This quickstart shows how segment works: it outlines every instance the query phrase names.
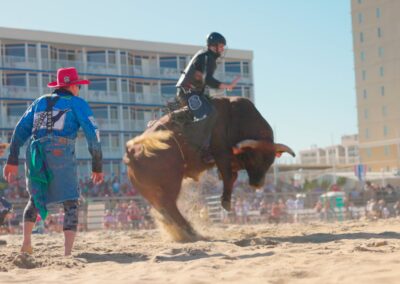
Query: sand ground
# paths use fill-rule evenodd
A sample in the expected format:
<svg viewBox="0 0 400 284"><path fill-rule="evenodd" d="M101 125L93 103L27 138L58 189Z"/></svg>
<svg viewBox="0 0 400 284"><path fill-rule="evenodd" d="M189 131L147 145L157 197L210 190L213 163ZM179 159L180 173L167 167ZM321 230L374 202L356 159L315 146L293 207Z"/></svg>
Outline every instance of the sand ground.
<svg viewBox="0 0 400 284"><path fill-rule="evenodd" d="M289 224L275 225L215 225L199 228L210 240L191 243L177 243L169 241L159 230L143 231L104 231L79 233L72 257L67 258L63 257L63 234L34 235L33 242L35 250L33 256L20 256L18 252L22 237L18 235L0 236L0 279L0 283L144 283L318 283L400 283L400 219L390 219L389 220L330 223Z"/></svg>

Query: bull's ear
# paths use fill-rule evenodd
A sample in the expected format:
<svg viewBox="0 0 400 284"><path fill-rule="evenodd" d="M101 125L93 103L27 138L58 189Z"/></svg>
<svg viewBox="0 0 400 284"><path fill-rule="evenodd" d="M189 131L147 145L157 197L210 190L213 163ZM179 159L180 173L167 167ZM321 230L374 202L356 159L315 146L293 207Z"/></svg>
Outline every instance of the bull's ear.
<svg viewBox="0 0 400 284"><path fill-rule="evenodd" d="M275 148L275 155L276 157L280 157L285 152L290 154L290 155L294 157L296 156L293 150L289 147L283 144L278 144L276 143L274 144Z"/></svg>

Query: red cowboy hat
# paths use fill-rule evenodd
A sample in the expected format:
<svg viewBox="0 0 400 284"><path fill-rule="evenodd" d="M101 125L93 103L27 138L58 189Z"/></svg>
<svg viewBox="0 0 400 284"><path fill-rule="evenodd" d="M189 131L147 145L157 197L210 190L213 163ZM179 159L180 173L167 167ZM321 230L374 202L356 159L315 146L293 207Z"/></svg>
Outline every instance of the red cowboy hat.
<svg viewBox="0 0 400 284"><path fill-rule="evenodd" d="M82 79L78 77L78 73L75 67L69 67L67 68L61 68L57 70L57 81L51 82L46 85L50 88L56 88L65 87L73 85L84 85L90 84L90 80L82 80Z"/></svg>

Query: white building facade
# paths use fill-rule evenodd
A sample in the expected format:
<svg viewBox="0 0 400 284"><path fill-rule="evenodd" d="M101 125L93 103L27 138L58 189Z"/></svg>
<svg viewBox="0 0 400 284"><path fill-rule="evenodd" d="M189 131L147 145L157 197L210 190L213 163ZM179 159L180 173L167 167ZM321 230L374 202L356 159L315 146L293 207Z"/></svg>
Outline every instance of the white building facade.
<svg viewBox="0 0 400 284"><path fill-rule="evenodd" d="M355 165L359 163L359 154L358 137L357 133L352 135L346 135L342 136L341 140L341 144L329 146L330 147L320 148L315 146L310 149L302 150L299 153L300 164L309 165Z"/></svg>
<svg viewBox="0 0 400 284"><path fill-rule="evenodd" d="M52 91L46 87L48 82L56 80L56 70L61 67L76 67L81 77L91 80L91 85L82 87L80 95L89 102L100 128L104 162L103 166L106 175L122 175L126 170L121 160L124 153L126 141L143 132L148 121L161 117L166 102L173 99L176 93L175 84L181 72L194 54L203 47L199 46L173 44L57 33L6 28L0 28L0 139L4 142L10 141L13 130L20 117L33 100ZM253 55L251 51L230 49L225 57L220 60L215 76L223 82L229 82L239 74L241 79L237 87L227 95L244 96L254 101L253 84ZM83 133L78 136L76 147L78 162L78 172L81 177L89 176L91 169L90 157ZM0 161L0 166L5 164L5 156ZM224 93L210 92L214 95L224 95ZM25 150L21 149L21 159Z"/></svg>

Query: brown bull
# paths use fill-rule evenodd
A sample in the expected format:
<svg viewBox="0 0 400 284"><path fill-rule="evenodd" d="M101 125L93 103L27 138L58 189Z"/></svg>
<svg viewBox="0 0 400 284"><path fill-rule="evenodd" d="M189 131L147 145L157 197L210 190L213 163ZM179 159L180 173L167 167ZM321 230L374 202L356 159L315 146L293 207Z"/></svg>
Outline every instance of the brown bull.
<svg viewBox="0 0 400 284"><path fill-rule="evenodd" d="M180 128L173 120L169 114L161 118L141 135L129 141L126 146L125 162L128 166L128 175L132 183L160 214L167 229L176 241L189 241L197 239L197 235L190 225L178 210L176 202L180 191L183 178L188 177L197 180L201 172L215 165L206 165L202 161L199 153L186 143ZM244 169L248 172L250 186L261 187L264 182L265 174L274 161L275 157L287 152L294 156L294 152L288 147L282 144L275 144L271 127L248 99L236 97L213 98L213 104L217 110L218 117L212 133L211 150L217 167L223 179L223 193L221 199L222 206L229 211L231 207L231 197L233 185L238 175L238 170Z"/></svg>

